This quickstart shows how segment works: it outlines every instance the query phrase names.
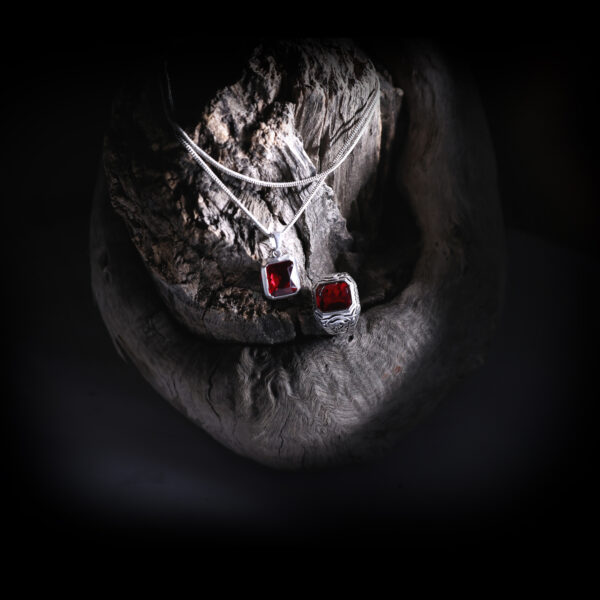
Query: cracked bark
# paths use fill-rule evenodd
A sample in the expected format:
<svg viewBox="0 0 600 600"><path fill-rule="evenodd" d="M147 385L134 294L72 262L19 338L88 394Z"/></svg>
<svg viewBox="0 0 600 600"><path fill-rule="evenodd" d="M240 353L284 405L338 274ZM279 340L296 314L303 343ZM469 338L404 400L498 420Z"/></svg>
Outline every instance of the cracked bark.
<svg viewBox="0 0 600 600"><path fill-rule="evenodd" d="M254 50L238 80L214 91L208 103L198 103L200 81L187 88L182 77L174 77L174 92L183 98L182 125L211 155L230 168L269 180L296 179L315 174L338 152L379 78L382 92L380 108L362 140L284 241L298 261L304 289L292 299L275 302L264 299L258 268L270 249L265 239L176 143L163 117L155 80L134 78L116 99L104 154L105 175L99 179L91 225L92 281L97 302L111 336L158 392L230 449L272 466L305 467L364 458L383 449L431 409L452 383L481 362L499 311L504 269L503 239L492 150L483 114L471 82L427 45L406 46L401 57L388 56L385 72L377 72L371 61L350 42L271 42ZM355 335L330 338L319 331L312 319L310 289L319 276L335 271L348 271L358 283L363 311ZM303 192L254 188L230 179L226 182L264 224L286 224L303 201Z"/></svg>
<svg viewBox="0 0 600 600"><path fill-rule="evenodd" d="M377 114L352 154L330 178L310 207L283 241L296 258L304 285L299 301L272 302L263 297L259 264L270 255L269 242L175 141L162 113L156 81L136 81L115 100L111 127L106 139L104 158L112 204L130 228L132 239L169 310L186 328L204 338L241 343L280 343L294 340L297 336L319 334L310 312L310 288L320 276L346 266L361 274L355 263L372 253L373 217L379 213L384 200L380 183L385 181L403 93L377 72L366 56L349 44L325 45L314 42L304 44L282 43L255 51L239 81L218 91L207 106L197 108L188 131L200 145L228 167L268 180L296 179L311 176L332 160L344 143L349 130L361 116L379 76L385 114ZM259 188L224 177L229 185L263 224L281 229L299 208L310 189L280 189ZM406 253L394 253L393 257L379 257L380 277L376 283L369 269L363 269L362 300L366 309L397 283L397 279L410 267ZM174 92L188 92L174 77Z"/></svg>

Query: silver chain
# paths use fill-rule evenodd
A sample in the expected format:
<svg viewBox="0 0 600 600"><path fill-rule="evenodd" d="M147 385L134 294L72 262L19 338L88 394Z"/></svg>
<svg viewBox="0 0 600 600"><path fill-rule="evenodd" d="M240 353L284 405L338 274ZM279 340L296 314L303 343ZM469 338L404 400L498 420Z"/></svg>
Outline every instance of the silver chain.
<svg viewBox="0 0 600 600"><path fill-rule="evenodd" d="M305 179L282 182L264 181L247 176L232 170L219 163L197 145L173 118L174 107L172 91L168 74L165 67L166 96L161 86L166 116L173 129L177 139L190 155L202 168L211 179L252 221L264 235L273 238L275 252L279 252L279 240L297 221L315 197L328 175L335 171L348 157L366 131L367 126L379 103L380 89L379 80L376 76L376 88L371 99L367 105L365 112L351 132L348 138L329 167L320 173ZM207 163L235 178L261 187L277 188L300 187L311 183L315 183L310 193L290 222L279 232L272 232L262 225L244 205L218 177Z"/></svg>

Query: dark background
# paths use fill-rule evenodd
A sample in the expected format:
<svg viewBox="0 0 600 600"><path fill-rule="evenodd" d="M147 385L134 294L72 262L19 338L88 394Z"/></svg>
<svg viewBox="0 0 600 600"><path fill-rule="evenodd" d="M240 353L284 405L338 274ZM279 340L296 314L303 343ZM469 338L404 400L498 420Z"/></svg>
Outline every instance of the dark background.
<svg viewBox="0 0 600 600"><path fill-rule="evenodd" d="M359 543L376 541L399 545L530 541L537 544L585 535L592 525L590 484L595 446L587 415L594 394L587 389L597 356L592 341L598 325L595 290L598 216L596 82L591 39L583 36L565 40L539 37L438 39L437 43L450 55L468 65L479 87L496 151L509 254L509 276L505 314L486 366L452 393L432 418L410 435L397 451L371 465L303 475L273 472L230 454L169 408L114 351L93 303L89 283L87 232L90 208L112 93L127 74L161 53L161 46L146 44L49 44L40 52L19 51L7 61L3 137L5 259L10 269L4 296L9 308L3 330L9 356L5 378L9 390L4 431L7 493L18 531L49 542L56 537L108 543L119 541L205 540L214 543ZM364 37L360 43L375 50L383 40ZM212 53L212 68L226 67Z"/></svg>
<svg viewBox="0 0 600 600"><path fill-rule="evenodd" d="M587 252L598 251L597 227L599 214L598 185L595 168L598 163L597 116L598 83L593 40L584 35L579 39L517 37L508 44L500 38L434 39L445 52L468 65L478 84L489 121L497 157L506 226L534 233L559 245ZM236 64L234 57L253 45L254 38L212 42L212 38L196 41L191 48L167 41L159 45L118 43L76 47L65 44L52 45L40 53L22 54L6 65L8 86L5 94L8 142L4 145L6 173L19 173L19 183L11 191L12 205L31 207L28 216L41 220L87 216L90 203L81 199L91 197L103 133L106 126L112 91L132 70L144 69L152 58L174 51L186 56L211 56L201 77L217 79L216 74ZM393 47L394 38L355 38L366 48ZM208 51L213 46L230 46L227 58L219 59ZM39 182L43 182L43 192L40 196Z"/></svg>

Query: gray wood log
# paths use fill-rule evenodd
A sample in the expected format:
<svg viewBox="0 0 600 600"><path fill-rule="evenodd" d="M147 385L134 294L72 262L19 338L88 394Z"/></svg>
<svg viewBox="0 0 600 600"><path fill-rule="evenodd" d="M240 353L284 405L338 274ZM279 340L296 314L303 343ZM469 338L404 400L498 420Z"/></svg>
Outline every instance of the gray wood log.
<svg viewBox="0 0 600 600"><path fill-rule="evenodd" d="M290 341L301 335L320 334L310 312L310 290L320 275L350 268L365 275L361 287L365 308L383 298L393 287L407 261L404 253L394 252L383 266L381 259L373 263L381 273L371 268L361 269L358 262L364 258L365 250L355 251L375 236L383 202L379 183L384 182L401 102L401 92L381 77L382 108L351 155L335 173L300 221L283 241L297 261L304 288L299 299L271 302L263 296L259 266L270 254L269 242L175 141L156 101L155 81L145 88L129 89L117 99L106 145L105 159L112 203L130 227L132 238L171 313L188 329L207 339L248 343L274 343ZM369 59L348 43L334 45L281 43L255 52L240 80L218 91L207 107L199 106L198 119L190 129L199 144L228 167L264 180L302 179L329 165L344 143L349 130L360 117L375 84L376 71ZM309 190L259 188L226 177L226 181L262 223L280 230L292 219Z"/></svg>
<svg viewBox="0 0 600 600"><path fill-rule="evenodd" d="M265 179L296 179L324 168L339 149L379 76L382 89L381 109L349 160L335 174L285 242L299 260L304 292L286 301L270 302L263 298L258 268L270 249L258 230L216 188L178 145L161 115L155 84L133 85L117 99L105 148L106 178L100 176L91 223L92 284L99 309L117 348L170 403L232 450L271 466L291 468L363 459L385 448L434 407L447 388L482 361L500 309L504 277L504 242L493 154L485 120L474 86L428 46L415 46L385 65L393 77L376 72L370 60L349 42L281 42L255 50L240 80L222 89L185 124L198 142L222 163ZM358 282L363 312L353 335L323 336L311 319L310 286L321 275L340 270L349 271ZM302 194L259 189L226 180L265 224L286 224L302 201Z"/></svg>

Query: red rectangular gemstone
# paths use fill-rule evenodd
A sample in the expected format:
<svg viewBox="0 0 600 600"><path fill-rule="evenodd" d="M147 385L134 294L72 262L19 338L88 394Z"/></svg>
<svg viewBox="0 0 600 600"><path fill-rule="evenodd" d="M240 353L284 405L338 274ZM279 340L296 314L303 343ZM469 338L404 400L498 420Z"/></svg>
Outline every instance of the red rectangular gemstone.
<svg viewBox="0 0 600 600"><path fill-rule="evenodd" d="M343 280L338 282L327 283L318 285L315 291L317 308L323 313L347 309L352 305L352 300L350 286Z"/></svg>
<svg viewBox="0 0 600 600"><path fill-rule="evenodd" d="M266 266L266 272L269 294L274 297L281 297L294 294L298 291L298 287L297 280L294 273L294 265L292 260L285 260L280 262L271 263Z"/></svg>

